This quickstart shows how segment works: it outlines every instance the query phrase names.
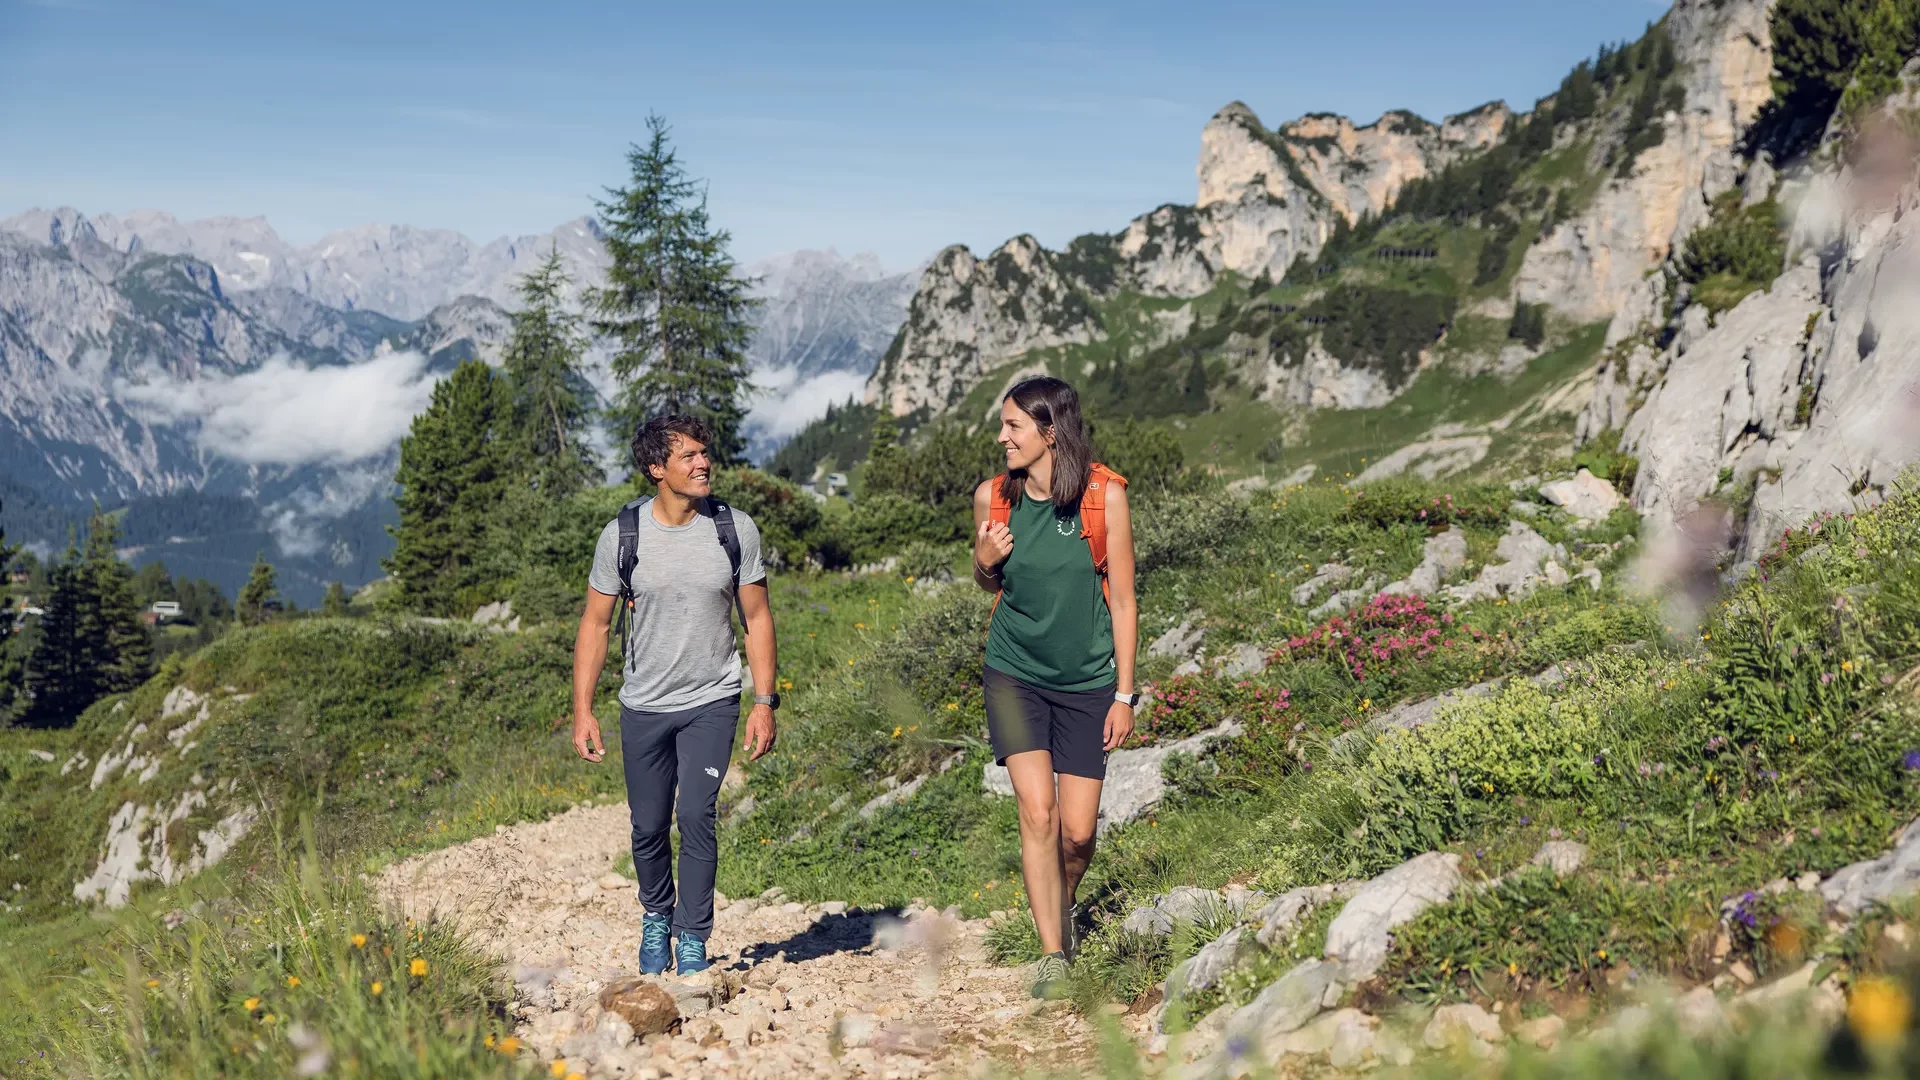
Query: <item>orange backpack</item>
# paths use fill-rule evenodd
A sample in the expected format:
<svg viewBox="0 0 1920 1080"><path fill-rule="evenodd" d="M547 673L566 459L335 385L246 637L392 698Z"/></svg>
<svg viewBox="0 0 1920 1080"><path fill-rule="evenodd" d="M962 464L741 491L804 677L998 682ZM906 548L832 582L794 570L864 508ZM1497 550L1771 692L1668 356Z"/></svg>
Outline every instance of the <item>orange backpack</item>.
<svg viewBox="0 0 1920 1080"><path fill-rule="evenodd" d="M1107 485L1115 483L1126 485L1126 479L1099 463L1092 463L1086 489L1082 496L1079 509L1082 536L1088 543L1094 567L1100 578L1103 592L1110 604L1110 587L1108 577L1107 527L1105 513L1105 498ZM1004 473L992 481L989 520L1004 526L1009 523L1013 504L1005 498L1003 484L1006 477ZM996 593L995 606L1000 601Z"/></svg>

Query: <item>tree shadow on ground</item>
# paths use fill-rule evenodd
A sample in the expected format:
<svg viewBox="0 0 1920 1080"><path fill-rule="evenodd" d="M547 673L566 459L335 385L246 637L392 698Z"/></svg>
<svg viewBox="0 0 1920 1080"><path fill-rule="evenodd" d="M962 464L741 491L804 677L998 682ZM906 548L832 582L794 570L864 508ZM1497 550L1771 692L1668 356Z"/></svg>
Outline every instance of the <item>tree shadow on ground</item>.
<svg viewBox="0 0 1920 1080"><path fill-rule="evenodd" d="M875 939L875 930L879 920L901 918L899 910L890 908L886 910L824 915L809 927L781 941L755 943L742 950L733 968L739 969L782 956L788 963L800 963L843 952L855 952L873 946Z"/></svg>

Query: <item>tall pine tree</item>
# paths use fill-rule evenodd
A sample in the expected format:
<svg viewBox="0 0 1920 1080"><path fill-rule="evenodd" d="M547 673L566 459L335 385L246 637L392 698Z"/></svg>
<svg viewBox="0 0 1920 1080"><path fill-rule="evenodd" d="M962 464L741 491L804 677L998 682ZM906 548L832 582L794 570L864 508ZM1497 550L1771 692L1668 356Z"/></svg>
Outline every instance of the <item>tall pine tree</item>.
<svg viewBox="0 0 1920 1080"><path fill-rule="evenodd" d="M19 652L20 641L15 633L16 605L7 591L0 591L0 621L0 728L8 726L24 702L24 688L22 684L24 673L23 658ZM4 526L0 524L0 575L5 575L12 567L20 546L6 544Z"/></svg>
<svg viewBox="0 0 1920 1080"><path fill-rule="evenodd" d="M258 625L266 621L271 615L270 602L277 597L277 576L274 568L264 557L264 553L257 553L248 578L237 595L236 611L241 622L246 625Z"/></svg>
<svg viewBox="0 0 1920 1080"><path fill-rule="evenodd" d="M730 234L710 223L703 186L688 176L671 145L666 121L650 115L648 145L630 148L631 179L625 188L608 189L608 199L596 203L610 260L605 285L591 292L592 328L615 341L610 367L622 384L609 417L617 443L624 443L644 419L663 412L689 413L707 422L715 436L710 451L717 465L736 463L744 458L745 442L741 435L750 384L746 351L758 302L748 295L750 282L737 276L729 250Z"/></svg>
<svg viewBox="0 0 1920 1080"><path fill-rule="evenodd" d="M600 481L601 475L586 437L596 395L583 370L586 345L582 317L564 306L570 281L556 247L538 267L524 276L517 285L521 302L502 360L514 408L514 441L528 480L538 491L553 497L563 496Z"/></svg>
<svg viewBox="0 0 1920 1080"><path fill-rule="evenodd" d="M478 564L491 520L514 472L510 445L501 433L510 429L511 405L502 382L483 361L465 362L435 388L428 409L413 420L409 434L402 439L400 464L397 470L399 525L388 529L395 537L395 549L382 565L396 579L395 599L402 607L424 615L447 616L463 601L456 594L479 583Z"/></svg>
<svg viewBox="0 0 1920 1080"><path fill-rule="evenodd" d="M134 596L132 571L116 554L118 528L115 518L96 509L90 520L85 549L70 544L64 558L51 570L49 595L39 622L39 637L28 659L25 682L30 699L29 722L42 726L67 726L88 706L106 695L133 690L150 675L153 647Z"/></svg>

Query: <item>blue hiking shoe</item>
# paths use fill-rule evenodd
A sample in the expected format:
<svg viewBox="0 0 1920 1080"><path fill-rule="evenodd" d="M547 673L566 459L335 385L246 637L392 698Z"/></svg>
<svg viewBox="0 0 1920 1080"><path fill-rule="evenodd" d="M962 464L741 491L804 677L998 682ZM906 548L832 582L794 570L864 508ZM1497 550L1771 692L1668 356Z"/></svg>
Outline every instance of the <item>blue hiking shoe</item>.
<svg viewBox="0 0 1920 1080"><path fill-rule="evenodd" d="M656 975L664 973L671 964L672 958L669 945L671 932L669 915L645 913L642 920L642 932L638 955L640 972L644 975Z"/></svg>
<svg viewBox="0 0 1920 1080"><path fill-rule="evenodd" d="M690 974L707 969L711 965L707 959L704 939L683 931L678 935L676 953L676 971L682 975Z"/></svg>

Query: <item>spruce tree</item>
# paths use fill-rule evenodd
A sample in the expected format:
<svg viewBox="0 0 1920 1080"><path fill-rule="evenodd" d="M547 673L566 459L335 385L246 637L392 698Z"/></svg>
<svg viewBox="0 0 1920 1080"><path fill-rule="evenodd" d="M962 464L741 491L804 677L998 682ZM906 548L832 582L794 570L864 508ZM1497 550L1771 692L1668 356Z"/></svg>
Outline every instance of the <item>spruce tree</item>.
<svg viewBox="0 0 1920 1080"><path fill-rule="evenodd" d="M88 668L84 644L81 639L85 605L80 578L80 554L71 536L65 555L48 569L48 595L41 605L37 639L25 665L24 688L28 698L27 721L36 727L69 726L94 698L95 674Z"/></svg>
<svg viewBox="0 0 1920 1080"><path fill-rule="evenodd" d="M501 381L484 362L474 360L463 363L435 388L428 409L414 419L409 434L402 439L400 462L396 475L399 524L388 529L395 537L395 549L382 565L395 579L394 599L402 607L423 615L446 616L457 606L456 593L476 583L485 537L513 471L508 440L500 436L508 427L512 411Z"/></svg>
<svg viewBox="0 0 1920 1080"><path fill-rule="evenodd" d="M269 602L277 597L277 577L275 569L264 557L264 553L257 553L248 580L244 583L237 596L236 609L239 618L244 625L258 625L266 621L270 615Z"/></svg>
<svg viewBox="0 0 1920 1080"><path fill-rule="evenodd" d="M329 583L323 597L322 614L331 617L343 617L349 613L349 599L342 583L337 580Z"/></svg>
<svg viewBox="0 0 1920 1080"><path fill-rule="evenodd" d="M90 667L98 674L96 697L133 690L151 673L152 640L142 619L133 584L133 570L117 556L118 520L96 508L88 524L88 537L81 564L84 604L83 637Z"/></svg>
<svg viewBox="0 0 1920 1080"><path fill-rule="evenodd" d="M703 186L687 175L669 141L669 129L662 117L650 115L648 144L630 148L631 179L625 188L608 189L608 199L596 203L611 261L604 286L590 293L594 330L614 340L610 368L622 384L609 417L617 443L624 443L642 420L663 412L689 413L705 420L715 435L710 451L717 465L741 462L746 445L740 434L750 387L746 349L752 330L751 316L759 304L747 294L751 283L737 276L728 248L731 234L710 223Z"/></svg>
<svg viewBox="0 0 1920 1080"><path fill-rule="evenodd" d="M527 479L541 493L560 498L602 479L586 435L596 395L583 370L587 341L582 328L584 319L564 306L570 281L555 247L540 265L521 279L517 287L521 301L503 357L502 365L513 401L516 450Z"/></svg>
<svg viewBox="0 0 1920 1080"><path fill-rule="evenodd" d="M24 663L19 651L20 641L15 632L16 604L8 592L0 591L0 628L0 729L13 722L24 700ZM12 569L19 546L6 544L4 526L0 524L0 575Z"/></svg>
<svg viewBox="0 0 1920 1080"><path fill-rule="evenodd" d="M883 403L873 424L867 461L863 482L863 490L886 490L893 482L890 478L900 470L902 457L897 420Z"/></svg>

